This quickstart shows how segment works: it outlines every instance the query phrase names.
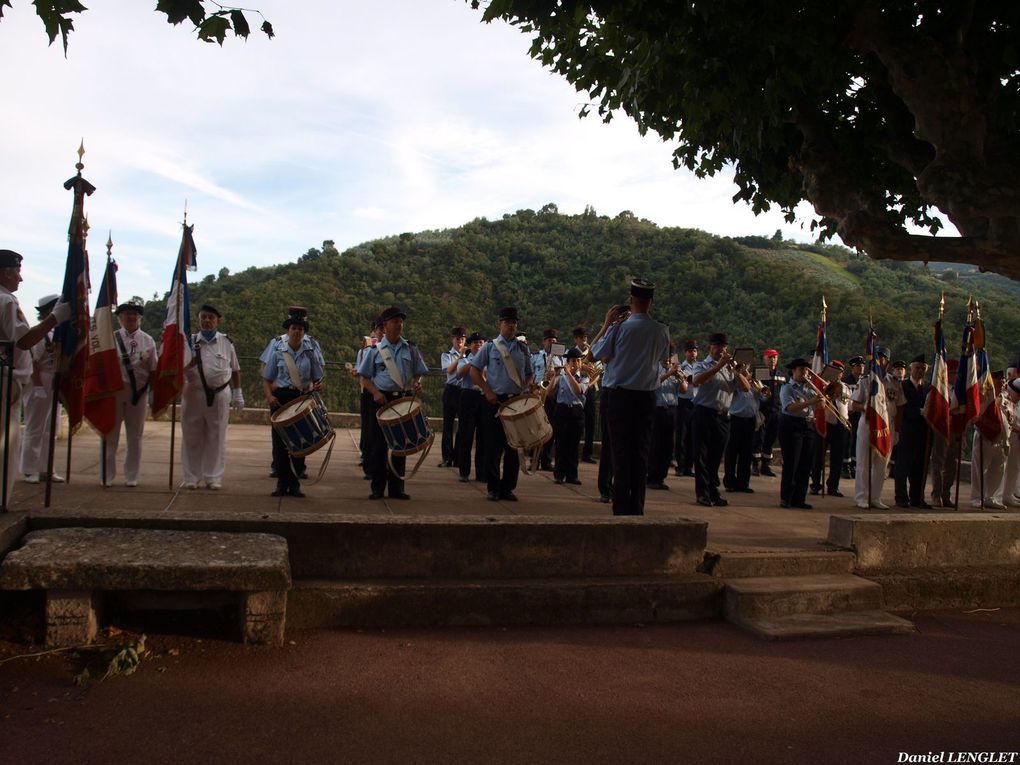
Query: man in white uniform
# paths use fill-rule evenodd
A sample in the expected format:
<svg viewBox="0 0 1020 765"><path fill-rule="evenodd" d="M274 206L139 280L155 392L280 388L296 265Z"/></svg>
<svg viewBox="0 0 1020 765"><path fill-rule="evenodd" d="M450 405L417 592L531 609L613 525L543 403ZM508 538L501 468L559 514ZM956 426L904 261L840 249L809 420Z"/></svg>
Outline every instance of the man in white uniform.
<svg viewBox="0 0 1020 765"><path fill-rule="evenodd" d="M200 332L192 336L193 360L186 373L182 398L181 425L183 434L181 452L185 488L195 489L203 479L210 490L220 490L225 466L225 439L230 407L241 410L245 407L240 384L239 366L233 342L217 330L221 315L214 306L206 304L201 307L199 313Z"/></svg>
<svg viewBox="0 0 1020 765"><path fill-rule="evenodd" d="M62 301L58 301L49 315L35 327L29 326L14 294L22 281L21 270L22 255L11 250L0 249L0 343L14 343L13 360L15 372L10 392L10 410L7 406L8 392L7 388L8 374L7 366L13 361L7 356L8 350L0 347L0 355L4 356L3 363L0 367L0 449L4 448L3 434L9 427L8 446L3 457L7 475L6 497L9 502L17 467L14 456L19 455L20 430L17 416L11 417L10 412L16 412L21 390L20 370L22 375L31 369L30 349L44 338L48 332L70 317L70 306Z"/></svg>
<svg viewBox="0 0 1020 765"><path fill-rule="evenodd" d="M856 446L856 455L857 465L855 483L855 503L858 508L865 509L869 507L882 510L890 508L880 500L887 473L888 462L871 449L869 428L866 416L862 414L859 422ZM879 383L884 385L887 410L887 424L891 432L892 443L895 443L897 413L905 402L902 389L898 380L893 379L887 372L890 355L888 349L877 345L875 352L876 361L884 374ZM868 376L861 379L850 405L854 411L865 413L869 398ZM868 471L869 459L871 467L870 476Z"/></svg>
<svg viewBox="0 0 1020 765"><path fill-rule="evenodd" d="M51 331L31 349L31 369L30 386L23 393L24 419L24 434L22 438L20 466L26 483L38 484L48 469L48 461L54 390L53 381L55 366L55 349L53 343L53 332ZM54 294L42 298L36 306L40 320L49 314L60 296ZM64 481L63 477L54 472L53 482L59 483Z"/></svg>
<svg viewBox="0 0 1020 765"><path fill-rule="evenodd" d="M142 441L148 406L149 377L156 371L158 358L156 346L152 337L139 328L143 310L141 306L130 303L120 304L115 312L121 325L115 335L121 362L121 370L124 387L117 395L115 425L105 440L105 486L111 486L116 475L116 457L122 422L126 432L126 454L124 464L125 485L132 488L138 485Z"/></svg>

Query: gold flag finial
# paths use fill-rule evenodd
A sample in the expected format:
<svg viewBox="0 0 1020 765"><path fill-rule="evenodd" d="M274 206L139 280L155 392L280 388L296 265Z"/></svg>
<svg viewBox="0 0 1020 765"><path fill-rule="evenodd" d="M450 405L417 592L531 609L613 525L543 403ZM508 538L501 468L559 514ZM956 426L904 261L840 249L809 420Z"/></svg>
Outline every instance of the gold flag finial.
<svg viewBox="0 0 1020 765"><path fill-rule="evenodd" d="M942 320L944 314L945 298L945 294L942 290L939 306L939 319Z"/></svg>
<svg viewBox="0 0 1020 765"><path fill-rule="evenodd" d="M80 174L84 167L82 160L85 152L83 144L83 139L82 137L79 147L77 151L78 157L78 162L75 166L79 174Z"/></svg>
<svg viewBox="0 0 1020 765"><path fill-rule="evenodd" d="M108 258L111 256L113 244L112 239L112 231L110 231L108 235L108 240L106 244Z"/></svg>
<svg viewBox="0 0 1020 765"><path fill-rule="evenodd" d="M185 199L184 202L184 218L183 222L186 227L187 223L187 199Z"/></svg>

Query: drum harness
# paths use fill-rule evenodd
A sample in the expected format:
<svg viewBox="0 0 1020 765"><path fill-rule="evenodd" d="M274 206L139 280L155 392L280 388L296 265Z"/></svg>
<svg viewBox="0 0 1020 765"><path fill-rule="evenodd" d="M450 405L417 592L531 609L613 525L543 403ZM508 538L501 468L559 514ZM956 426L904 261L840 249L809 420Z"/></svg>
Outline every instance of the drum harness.
<svg viewBox="0 0 1020 765"><path fill-rule="evenodd" d="M406 383L397 365L394 355L388 346L376 345L376 349L390 377L397 385L400 391L406 390ZM403 476L398 473L392 462L392 449L387 448L387 461L390 470L397 479L403 481L410 479L415 475L427 456L434 441L434 434L430 433L425 447L422 451L414 467L410 473ZM412 354L417 352L417 348L408 340L407 342ZM376 412L376 418L381 430L382 424ZM412 391L411 400L417 399L417 395Z"/></svg>
<svg viewBox="0 0 1020 765"><path fill-rule="evenodd" d="M149 381L138 390L136 379L129 355L121 334L118 330L115 335L120 351L121 362L126 372L131 389L131 402L133 406L137 404L141 398L149 388Z"/></svg>
<svg viewBox="0 0 1020 765"><path fill-rule="evenodd" d="M202 386L205 394L207 406L211 407L214 403L215 397L218 393L228 387L230 382L229 378L225 383L213 389L208 385L204 372L199 339L199 335L195 334L193 338L195 361Z"/></svg>
<svg viewBox="0 0 1020 765"><path fill-rule="evenodd" d="M285 362L292 384L297 383L293 386L303 392L303 381L296 364L290 354L284 349L278 349L278 352ZM314 480L309 483L313 484L318 483L322 478L329 463L333 447L335 443L335 432L331 431L328 436L330 442L326 455ZM288 449L288 456L293 474L297 476L298 472L295 468L293 458ZM311 394L322 406L321 397L314 390Z"/></svg>

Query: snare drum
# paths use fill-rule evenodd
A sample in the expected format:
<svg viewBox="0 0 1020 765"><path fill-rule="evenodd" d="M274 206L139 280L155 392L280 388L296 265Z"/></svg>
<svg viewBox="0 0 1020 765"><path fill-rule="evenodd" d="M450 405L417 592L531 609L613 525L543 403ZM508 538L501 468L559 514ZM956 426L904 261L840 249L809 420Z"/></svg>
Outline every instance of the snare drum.
<svg viewBox="0 0 1020 765"><path fill-rule="evenodd" d="M430 447L434 439L434 434L429 431L424 413L420 401L413 397L404 397L395 399L385 406L379 409L376 416L391 454L398 457L416 453Z"/></svg>
<svg viewBox="0 0 1020 765"><path fill-rule="evenodd" d="M528 450L539 448L552 439L553 431L544 408L543 402L538 395L524 394L508 399L499 407L498 416L504 429L508 446L513 449Z"/></svg>
<svg viewBox="0 0 1020 765"><path fill-rule="evenodd" d="M284 442L289 453L294 457L302 457L314 452L332 440L334 432L328 421L327 412L319 397L314 395L303 395L282 406L271 415L271 425Z"/></svg>

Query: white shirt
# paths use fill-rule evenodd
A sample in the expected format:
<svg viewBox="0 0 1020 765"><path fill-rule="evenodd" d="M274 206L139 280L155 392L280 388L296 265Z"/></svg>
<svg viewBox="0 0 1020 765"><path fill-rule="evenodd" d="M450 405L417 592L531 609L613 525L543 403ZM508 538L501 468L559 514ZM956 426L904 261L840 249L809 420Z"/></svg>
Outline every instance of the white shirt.
<svg viewBox="0 0 1020 765"><path fill-rule="evenodd" d="M158 356L155 343L152 337L140 329L130 335L123 327L117 330L118 336L123 343L123 350L118 342L117 349L122 358L121 365L122 378L126 386L130 385L127 370L123 361L123 356L125 352L134 373L136 387L139 391L149 380L150 374L156 371Z"/></svg>
<svg viewBox="0 0 1020 765"><path fill-rule="evenodd" d="M233 372L239 371L239 365L234 346L228 337L217 331L215 335L210 342L200 333L193 337L192 348L197 343L201 357L202 369L206 384L212 391L229 382ZM202 388L202 381L200 377L197 362L187 370L185 378L186 385Z"/></svg>

